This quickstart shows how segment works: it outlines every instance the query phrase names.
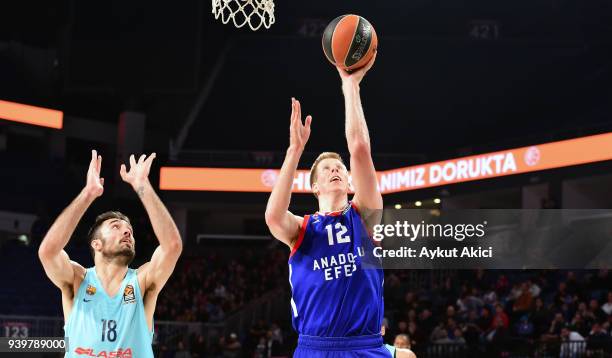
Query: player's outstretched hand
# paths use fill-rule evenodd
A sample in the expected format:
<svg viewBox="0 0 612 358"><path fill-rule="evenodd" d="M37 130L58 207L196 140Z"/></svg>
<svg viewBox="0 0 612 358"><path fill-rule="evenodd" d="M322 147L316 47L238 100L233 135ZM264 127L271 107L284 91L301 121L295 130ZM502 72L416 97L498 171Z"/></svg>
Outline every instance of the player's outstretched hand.
<svg viewBox="0 0 612 358"><path fill-rule="evenodd" d="M304 124L302 123L301 110L300 102L294 98L292 98L292 109L290 121L290 147L297 148L295 149L303 150L309 138L311 130L311 126L312 118L310 115L307 116Z"/></svg>
<svg viewBox="0 0 612 358"><path fill-rule="evenodd" d="M342 80L343 84L348 84L359 85L362 80L367 72L371 69L374 64L375 60L376 60L377 52L374 52L374 54L370 60L362 67L352 72L348 72L340 67L336 67L339 73Z"/></svg>
<svg viewBox="0 0 612 358"><path fill-rule="evenodd" d="M129 183L136 191L144 184L148 182L148 177L152 163L157 154L153 153L147 157L146 155L142 154L137 162L132 154L129 159L130 163L130 168L128 172L126 169L126 165L121 163L120 172L121 178L127 183Z"/></svg>
<svg viewBox="0 0 612 358"><path fill-rule="evenodd" d="M98 155L96 150L92 150L91 156L91 160L88 169L86 179L86 184L84 189L87 194L94 198L100 197L103 193L104 187L104 178L101 178L100 175L102 156Z"/></svg>

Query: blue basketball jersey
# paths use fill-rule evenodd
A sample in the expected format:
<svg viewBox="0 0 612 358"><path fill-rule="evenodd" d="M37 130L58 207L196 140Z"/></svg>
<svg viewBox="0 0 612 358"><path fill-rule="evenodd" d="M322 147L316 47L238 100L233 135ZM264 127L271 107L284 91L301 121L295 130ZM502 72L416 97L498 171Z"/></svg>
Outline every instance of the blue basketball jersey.
<svg viewBox="0 0 612 358"><path fill-rule="evenodd" d="M139 285L136 270L129 268L117 294L113 297L108 296L98 278L94 267L87 269L85 277L75 296L72 310L64 328L68 343L69 350L64 357L91 357L146 358L153 357L152 345L153 332L148 327L144 310L144 304Z"/></svg>
<svg viewBox="0 0 612 358"><path fill-rule="evenodd" d="M289 278L292 291L291 304L293 327L301 335L325 337L345 337L375 335L380 335L384 311L383 292L383 272L379 265L363 267L366 260L371 264L374 245L369 236L356 207L351 202L344 210L326 214L306 215L298 238L289 259Z"/></svg>

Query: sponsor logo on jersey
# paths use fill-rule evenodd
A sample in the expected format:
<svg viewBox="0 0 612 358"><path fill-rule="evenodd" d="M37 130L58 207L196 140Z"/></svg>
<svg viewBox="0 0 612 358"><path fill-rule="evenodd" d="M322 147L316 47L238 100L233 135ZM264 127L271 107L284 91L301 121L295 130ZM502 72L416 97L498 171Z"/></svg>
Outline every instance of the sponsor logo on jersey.
<svg viewBox="0 0 612 358"><path fill-rule="evenodd" d="M87 348L77 347L74 351L75 354L80 356L91 357L117 358L131 358L133 357L131 348L124 349L120 348L116 351L104 351L96 352L91 348Z"/></svg>
<svg viewBox="0 0 612 358"><path fill-rule="evenodd" d="M94 286L88 285L86 289L86 294L89 295L94 295L96 292L96 288Z"/></svg>
<svg viewBox="0 0 612 358"><path fill-rule="evenodd" d="M133 303L135 302L135 298L134 289L132 285L127 285L124 290L123 297L124 303Z"/></svg>

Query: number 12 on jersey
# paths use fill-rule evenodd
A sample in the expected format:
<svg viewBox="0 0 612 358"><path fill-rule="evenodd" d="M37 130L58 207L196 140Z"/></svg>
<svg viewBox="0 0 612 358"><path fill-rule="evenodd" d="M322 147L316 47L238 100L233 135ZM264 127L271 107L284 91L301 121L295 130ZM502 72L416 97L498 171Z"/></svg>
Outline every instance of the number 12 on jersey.
<svg viewBox="0 0 612 358"><path fill-rule="evenodd" d="M349 243L351 240L349 235L345 235L348 231L346 226L342 225L342 223L338 222L332 228L332 224L325 225L328 235L328 242L330 246L334 244L334 229L336 230L335 235L336 242L339 244L344 243Z"/></svg>

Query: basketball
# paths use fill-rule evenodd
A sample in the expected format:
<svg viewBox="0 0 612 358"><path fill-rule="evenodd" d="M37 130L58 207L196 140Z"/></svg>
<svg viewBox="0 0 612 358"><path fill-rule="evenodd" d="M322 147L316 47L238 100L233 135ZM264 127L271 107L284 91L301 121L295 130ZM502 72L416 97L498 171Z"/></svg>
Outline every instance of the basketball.
<svg viewBox="0 0 612 358"><path fill-rule="evenodd" d="M331 63L344 69L350 71L357 69L365 65L373 56L378 44L377 35L372 25L364 18L357 15L349 14L337 17L328 24L324 31L322 39L322 44L325 56Z"/></svg>

